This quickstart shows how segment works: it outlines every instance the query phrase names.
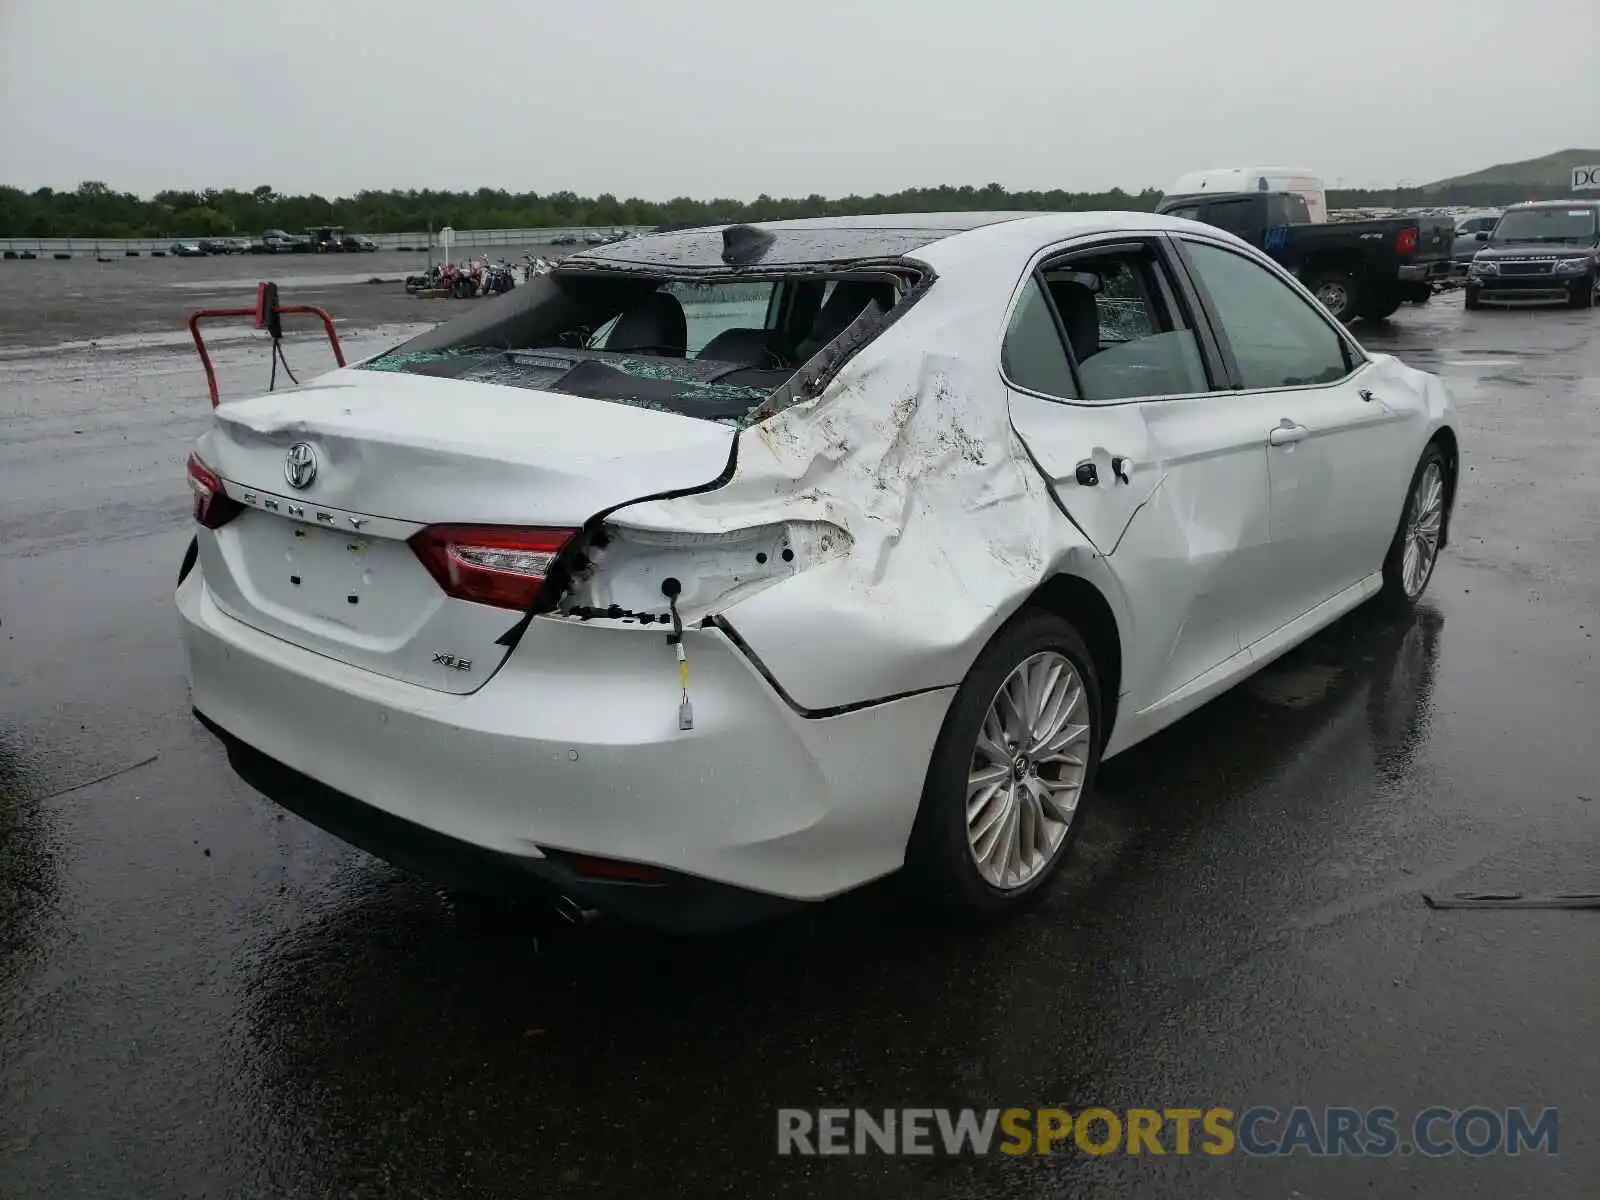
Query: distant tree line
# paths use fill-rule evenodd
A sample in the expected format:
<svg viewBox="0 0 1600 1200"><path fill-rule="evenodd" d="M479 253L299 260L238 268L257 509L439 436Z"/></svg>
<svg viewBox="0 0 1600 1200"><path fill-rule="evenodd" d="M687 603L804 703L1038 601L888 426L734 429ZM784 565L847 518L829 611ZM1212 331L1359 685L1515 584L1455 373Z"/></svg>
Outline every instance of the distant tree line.
<svg viewBox="0 0 1600 1200"><path fill-rule="evenodd" d="M1156 189L1128 192L1009 191L1000 185L921 188L892 193L830 199L816 194L803 198L781 199L763 195L752 201L680 198L664 201L579 196L571 192L515 193L485 188L472 192L417 190L362 191L348 198L282 195L266 184L251 190L162 191L147 199L88 180L70 192L43 188L30 193L0 185L0 237L137 237L255 235L274 227L293 232L328 223L364 233L414 232L448 225L463 229L678 225L888 212L1002 210L1064 211L1153 209L1163 195ZM1493 207L1530 199L1568 196L1564 186L1472 185L1444 189L1336 190L1329 193L1330 207L1402 207L1453 204Z"/></svg>

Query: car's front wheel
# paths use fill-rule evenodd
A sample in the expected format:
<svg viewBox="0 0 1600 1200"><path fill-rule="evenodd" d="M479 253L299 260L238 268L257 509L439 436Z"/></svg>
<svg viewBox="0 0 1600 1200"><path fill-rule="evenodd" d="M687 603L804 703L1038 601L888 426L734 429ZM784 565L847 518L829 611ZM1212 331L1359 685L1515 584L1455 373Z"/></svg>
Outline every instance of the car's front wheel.
<svg viewBox="0 0 1600 1200"><path fill-rule="evenodd" d="M1416 467L1398 527L1383 566L1383 598L1394 606L1404 608L1416 604L1431 578L1442 541L1449 491L1448 465L1438 444L1430 443Z"/></svg>
<svg viewBox="0 0 1600 1200"><path fill-rule="evenodd" d="M1100 691L1092 657L1072 624L1044 610L1028 610L1012 621L980 655L957 692L935 746L907 856L908 875L923 899L958 916L992 916L1014 909L1038 893L1063 863L1078 832L1085 797L1092 788L1102 736Z"/></svg>

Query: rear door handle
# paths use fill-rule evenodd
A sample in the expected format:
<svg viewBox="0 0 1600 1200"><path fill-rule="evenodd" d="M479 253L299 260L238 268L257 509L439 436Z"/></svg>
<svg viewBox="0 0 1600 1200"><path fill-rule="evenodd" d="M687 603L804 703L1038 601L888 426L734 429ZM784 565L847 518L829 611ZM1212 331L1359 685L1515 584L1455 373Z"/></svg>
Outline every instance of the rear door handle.
<svg viewBox="0 0 1600 1200"><path fill-rule="evenodd" d="M1305 426L1294 424L1287 424L1272 428L1269 432L1269 444L1277 446L1296 443L1304 439L1308 434L1308 430Z"/></svg>
<svg viewBox="0 0 1600 1200"><path fill-rule="evenodd" d="M1094 460L1086 459L1076 464L1075 471L1075 480L1081 486L1098 486L1100 482L1098 468ZM1132 460L1124 456L1111 456L1110 463L1112 473L1117 482L1128 485L1131 481Z"/></svg>

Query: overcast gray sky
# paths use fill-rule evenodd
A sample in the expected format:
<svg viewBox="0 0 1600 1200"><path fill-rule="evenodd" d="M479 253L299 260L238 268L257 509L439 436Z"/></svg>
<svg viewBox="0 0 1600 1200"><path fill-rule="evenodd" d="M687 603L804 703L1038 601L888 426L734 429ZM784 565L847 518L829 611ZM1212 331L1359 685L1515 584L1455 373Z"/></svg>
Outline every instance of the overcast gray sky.
<svg viewBox="0 0 1600 1200"><path fill-rule="evenodd" d="M100 179L123 191L270 184L281 191L344 194L362 188L483 186L655 198L866 193L949 182L1079 190L1164 185L1183 170L1222 165L1305 165L1352 186L1415 183L1568 147L1600 145L1600 0L810 0L777 4L767 0L452 0L262 0L0 0L0 182L31 188Z"/></svg>

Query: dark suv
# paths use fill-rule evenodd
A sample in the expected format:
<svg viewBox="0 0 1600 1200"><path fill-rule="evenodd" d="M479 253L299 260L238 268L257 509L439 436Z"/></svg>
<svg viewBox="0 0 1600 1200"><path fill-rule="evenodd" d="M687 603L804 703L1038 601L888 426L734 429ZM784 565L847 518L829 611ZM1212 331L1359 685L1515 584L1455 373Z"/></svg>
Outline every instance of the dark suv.
<svg viewBox="0 0 1600 1200"><path fill-rule="evenodd" d="M1485 243L1471 261L1466 287L1466 308L1475 310L1486 304L1522 305L1563 304L1572 308L1592 308L1600 281L1600 200L1535 202L1509 206L1492 231L1475 235Z"/></svg>

